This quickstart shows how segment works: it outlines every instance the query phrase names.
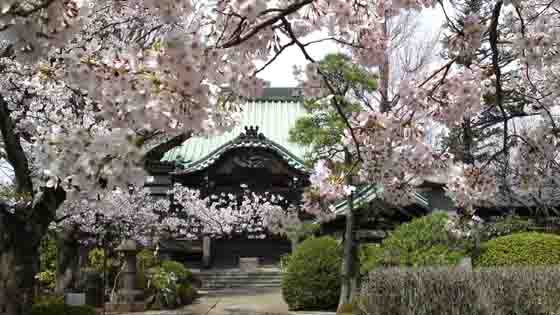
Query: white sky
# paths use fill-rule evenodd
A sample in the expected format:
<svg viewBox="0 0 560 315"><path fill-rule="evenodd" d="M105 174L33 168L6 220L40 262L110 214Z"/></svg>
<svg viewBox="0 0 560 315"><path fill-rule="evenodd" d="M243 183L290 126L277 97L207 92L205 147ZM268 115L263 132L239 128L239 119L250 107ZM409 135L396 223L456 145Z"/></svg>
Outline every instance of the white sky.
<svg viewBox="0 0 560 315"><path fill-rule="evenodd" d="M285 49L283 53L270 65L257 76L269 82L272 87L293 87L298 83L293 76L292 71L294 65L304 66L307 63L298 47L294 45ZM438 32L444 20L443 14L440 8L422 10L420 18L420 25L418 30L418 34L422 34L426 37L431 38ZM309 46L307 50L315 60L319 60L330 53L335 53L341 51L340 47L331 42L323 42ZM314 40L322 38L319 34L314 34L309 36L310 40Z"/></svg>

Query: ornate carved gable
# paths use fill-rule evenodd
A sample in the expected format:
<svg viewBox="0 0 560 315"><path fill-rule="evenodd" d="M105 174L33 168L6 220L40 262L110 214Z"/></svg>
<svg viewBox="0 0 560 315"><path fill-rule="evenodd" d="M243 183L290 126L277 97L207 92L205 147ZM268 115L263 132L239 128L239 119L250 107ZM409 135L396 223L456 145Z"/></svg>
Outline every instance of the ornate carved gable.
<svg viewBox="0 0 560 315"><path fill-rule="evenodd" d="M226 172L235 166L252 169L260 169L267 168L276 173L281 171L286 172L290 169L292 173L306 174L307 170L303 162L293 155L287 150L278 144L270 140L260 133L258 126L248 126L243 133L231 141L225 144L204 158L189 166L184 170L177 172L176 175L184 175L214 168L219 169L219 172ZM214 165L220 161L220 166Z"/></svg>

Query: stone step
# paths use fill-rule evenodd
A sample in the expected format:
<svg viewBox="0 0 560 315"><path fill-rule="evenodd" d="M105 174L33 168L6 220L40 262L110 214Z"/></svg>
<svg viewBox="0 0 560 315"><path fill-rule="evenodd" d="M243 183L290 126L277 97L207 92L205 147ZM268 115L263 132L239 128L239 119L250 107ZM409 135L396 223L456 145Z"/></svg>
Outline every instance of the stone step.
<svg viewBox="0 0 560 315"><path fill-rule="evenodd" d="M265 280L261 280L241 279L234 279L236 280L228 279L217 279L215 280L201 280L202 284L207 283L242 283L240 284L246 283L250 284L251 283L281 283L282 279Z"/></svg>
<svg viewBox="0 0 560 315"><path fill-rule="evenodd" d="M255 289L264 288L280 288L282 281L282 273L278 271L266 271L246 272L234 270L232 271L201 271L194 274L201 280L202 290L216 290L234 288L245 288L249 289L251 288Z"/></svg>
<svg viewBox="0 0 560 315"><path fill-rule="evenodd" d="M272 271L264 272L249 272L237 271L219 272L215 272L203 271L201 272L194 272L193 274L201 276L281 276L283 272L276 272Z"/></svg>
<svg viewBox="0 0 560 315"><path fill-rule="evenodd" d="M220 286L204 286L200 288L200 290L207 291L216 291L226 289L240 289L247 290L251 289L255 290L268 289L278 289L282 286L278 285L254 285L250 286L246 285L240 286L242 285L224 285Z"/></svg>
<svg viewBox="0 0 560 315"><path fill-rule="evenodd" d="M198 279L207 281L220 280L224 279L233 280L265 280L263 281L271 280L275 280L282 279L282 276L275 276L261 277L257 277L251 276L253 277L235 276L213 276L211 277L198 277Z"/></svg>
<svg viewBox="0 0 560 315"><path fill-rule="evenodd" d="M205 286L225 286L229 285L244 286L244 285L248 286L252 286L265 285L263 286L270 285L275 286L279 286L283 283L280 281L258 282L245 282L237 281L239 282L223 281L217 281L215 282L203 282L202 284L203 288Z"/></svg>
<svg viewBox="0 0 560 315"><path fill-rule="evenodd" d="M267 278L261 277L210 277L201 277L197 279L199 279L205 281L219 281L223 280L238 281L271 281L280 280L283 278L281 277L265 277Z"/></svg>

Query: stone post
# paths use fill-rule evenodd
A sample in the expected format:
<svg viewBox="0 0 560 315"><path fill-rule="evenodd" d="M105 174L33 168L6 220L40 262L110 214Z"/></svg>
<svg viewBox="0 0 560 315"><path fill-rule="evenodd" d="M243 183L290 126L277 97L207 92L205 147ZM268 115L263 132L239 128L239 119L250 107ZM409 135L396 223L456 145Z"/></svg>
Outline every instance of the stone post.
<svg viewBox="0 0 560 315"><path fill-rule="evenodd" d="M123 299L123 302L129 303L133 303L137 295L141 294L141 291L136 289L136 272L137 274L136 265L136 254L141 250L140 245L136 241L132 240L124 240L115 250L124 254L125 269L124 269L122 274L123 280L123 288L118 291L119 296Z"/></svg>
<svg viewBox="0 0 560 315"><path fill-rule="evenodd" d="M469 272L472 271L472 258L467 256L467 257L462 258L460 262L459 263L458 267L465 271Z"/></svg>
<svg viewBox="0 0 560 315"><path fill-rule="evenodd" d="M202 262L203 268L209 268L211 263L211 240L210 236L204 236L202 240Z"/></svg>

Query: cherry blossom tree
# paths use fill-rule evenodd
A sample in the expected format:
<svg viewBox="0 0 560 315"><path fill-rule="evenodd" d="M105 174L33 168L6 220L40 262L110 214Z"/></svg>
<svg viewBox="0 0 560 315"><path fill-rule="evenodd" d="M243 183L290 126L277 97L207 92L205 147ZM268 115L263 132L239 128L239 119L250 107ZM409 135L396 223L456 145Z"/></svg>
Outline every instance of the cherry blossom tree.
<svg viewBox="0 0 560 315"><path fill-rule="evenodd" d="M299 212L295 205L290 205L283 197L268 193L260 194L244 189L241 196L229 193L213 194L209 196L202 196L200 191L176 184L172 191L174 204L178 206L171 215L166 216L164 221L179 235L194 238L203 235L210 235L215 238L235 236L244 236L250 238L263 238L271 234L279 234L284 235L302 224L299 218Z"/></svg>
<svg viewBox="0 0 560 315"><path fill-rule="evenodd" d="M163 198L157 198L150 196L148 191L144 189L123 192L120 188L100 194L97 198L86 198L66 200L57 211L57 218L52 228L69 228L78 229L83 236L82 241L86 243L95 242L96 238L103 238L105 233L111 233L113 241L118 243L126 239L133 239L146 245L155 239L160 231L168 227L164 221L170 208L170 200Z"/></svg>

